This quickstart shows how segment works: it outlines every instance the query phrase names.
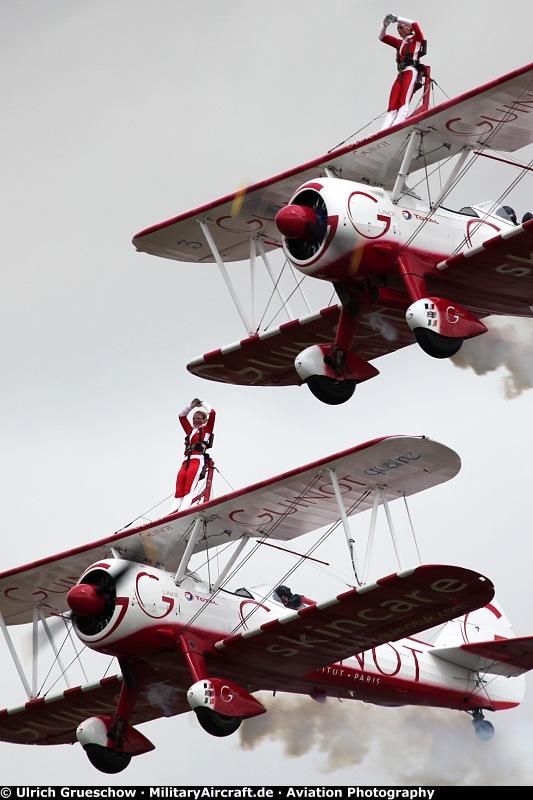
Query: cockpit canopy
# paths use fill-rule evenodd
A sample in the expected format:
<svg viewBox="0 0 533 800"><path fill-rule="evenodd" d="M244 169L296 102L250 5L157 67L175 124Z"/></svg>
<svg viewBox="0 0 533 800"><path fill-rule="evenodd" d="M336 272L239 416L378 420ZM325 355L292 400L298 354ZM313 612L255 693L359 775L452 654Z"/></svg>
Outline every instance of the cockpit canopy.
<svg viewBox="0 0 533 800"><path fill-rule="evenodd" d="M494 211L494 204L491 200L474 206L466 206L460 209L459 213L478 218L497 217L506 221L514 225L518 224L516 214L513 208L507 205L499 206Z"/></svg>

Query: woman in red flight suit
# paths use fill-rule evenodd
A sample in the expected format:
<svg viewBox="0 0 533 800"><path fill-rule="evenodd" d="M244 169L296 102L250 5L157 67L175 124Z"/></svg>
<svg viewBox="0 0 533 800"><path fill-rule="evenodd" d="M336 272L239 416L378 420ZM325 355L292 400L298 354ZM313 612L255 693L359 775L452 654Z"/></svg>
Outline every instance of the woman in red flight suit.
<svg viewBox="0 0 533 800"><path fill-rule="evenodd" d="M397 59L398 74L391 91L387 115L381 129L383 130L404 121L408 113L410 101L413 95L418 74L416 65L419 61L421 48L424 36L417 22L388 13L383 22L379 35L379 40L395 48L397 52ZM387 27L392 22L397 22L398 33L400 38L387 34Z"/></svg>
<svg viewBox="0 0 533 800"><path fill-rule="evenodd" d="M182 511L190 507L204 462L204 456L207 448L211 446L216 413L214 409L206 403L195 397L189 405L179 412L179 420L186 434L184 460L177 475L175 495L170 514L178 510ZM195 410L192 419L192 424L187 417L194 408Z"/></svg>

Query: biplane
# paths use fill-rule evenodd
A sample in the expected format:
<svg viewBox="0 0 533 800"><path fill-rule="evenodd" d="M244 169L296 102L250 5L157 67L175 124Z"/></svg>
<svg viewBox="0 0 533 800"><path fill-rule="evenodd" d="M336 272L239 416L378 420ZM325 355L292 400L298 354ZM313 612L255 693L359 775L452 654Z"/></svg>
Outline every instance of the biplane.
<svg viewBox="0 0 533 800"><path fill-rule="evenodd" d="M480 738L490 738L494 728L484 713L514 708L523 700L525 672L533 667L533 636L517 638L495 599L491 580L473 570L446 564L408 564L389 506L453 478L461 466L456 452L424 436L389 436L371 441L180 512L0 574L0 626L27 695L26 702L0 712L0 741L38 746L80 742L93 766L107 774L125 770L132 758L155 748L137 726L148 721L193 711L202 729L216 737L229 736L249 719L268 711L257 693L291 692L323 702L330 698L359 700L384 706L430 706L467 712ZM323 598L302 593L296 608L283 606L278 584L242 585L238 562L258 552L264 580L267 548L285 549L295 561L316 562L317 541L300 554L293 550L295 540L315 532L330 545L329 536L343 530L349 554L350 579L337 594ZM76 686L69 682L64 643L57 642L53 621L68 625L65 640L94 652L95 659L113 663L99 679ZM372 549L381 518L389 527L398 570L376 580L369 578ZM39 629L43 629L52 646L54 662L68 686L62 691L39 687ZM13 637L20 626L31 626L33 647L32 675L27 675ZM370 514L363 565L360 558L364 538L354 535L351 518L364 511ZM285 571L279 582L285 584L293 573Z"/></svg>
<svg viewBox="0 0 533 800"><path fill-rule="evenodd" d="M329 404L341 404L351 397L357 385L379 374L374 360L416 342L429 355L442 360L457 354L464 341L486 333L485 319L493 315L531 317L533 304L533 214L527 211L518 217L504 193L494 200L473 202L456 210L445 206L447 196L477 160L496 170L502 163L516 167L515 183L532 169L507 156L533 143L533 63L528 65L431 109L426 104L404 122L355 142L339 146L323 156L139 232L132 240L137 251L192 264L217 263L247 332L245 338L192 359L186 366L191 373L209 380L252 386L306 385L319 400ZM263 263L283 304L289 309L289 321L265 327L246 311L227 264L250 260L254 291L258 263ZM272 263L277 257L296 276L292 296L309 277L332 284L334 303L313 311L306 299L303 314L295 318ZM435 193L429 178L446 175Z"/></svg>

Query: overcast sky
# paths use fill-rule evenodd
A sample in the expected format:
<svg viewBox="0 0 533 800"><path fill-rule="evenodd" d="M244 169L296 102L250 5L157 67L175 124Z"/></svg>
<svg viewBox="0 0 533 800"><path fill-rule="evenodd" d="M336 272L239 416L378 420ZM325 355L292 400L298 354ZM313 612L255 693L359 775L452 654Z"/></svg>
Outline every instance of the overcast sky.
<svg viewBox="0 0 533 800"><path fill-rule="evenodd" d="M218 495L379 436L422 433L457 450L464 467L453 481L413 499L412 509L423 561L465 565L486 574L496 584L497 596L520 635L532 634L530 565L532 556L530 512L533 326L526 324L498 327L464 351L474 368L430 359L414 346L376 362L382 375L358 388L350 403L334 408L321 404L304 388L242 388L202 381L185 371L189 359L243 337L242 325L215 266L185 265L136 253L130 239L142 229L319 156L360 130L362 137L378 130L395 74L394 53L376 39L384 14L391 12L419 20L426 37L437 103L458 95L531 62L530 4L519 0L503 10L501 2L428 4L412 0L399 7L342 0L194 0L91 0L1 0L2 202L3 292L0 322L2 338L2 571L115 532L157 505L150 518L166 512L183 448L176 412L194 396L204 397L218 412L215 447ZM0 744L4 784L133 785L346 784L532 785L533 678L528 675L526 700L518 709L491 715L497 733L491 743L478 742L467 714L419 709L388 709L330 700L324 707L304 698L270 697L263 725L222 740L202 732L192 714L142 726L157 747L115 778L93 770L80 747L29 748ZM493 199L511 181L504 169L479 163L454 193L452 207ZM0 708L24 702L24 692L5 652ZM528 177L508 200L520 216L533 208L533 185ZM277 581L259 564L252 582Z"/></svg>

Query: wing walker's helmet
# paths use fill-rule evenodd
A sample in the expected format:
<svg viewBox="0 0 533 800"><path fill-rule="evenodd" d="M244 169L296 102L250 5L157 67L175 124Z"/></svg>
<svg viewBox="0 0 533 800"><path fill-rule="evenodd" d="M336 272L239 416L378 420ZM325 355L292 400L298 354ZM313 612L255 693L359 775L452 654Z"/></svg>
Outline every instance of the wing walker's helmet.
<svg viewBox="0 0 533 800"><path fill-rule="evenodd" d="M279 585L275 590L275 593L281 598L282 596L286 596L290 598L292 597L292 593L289 587L283 585Z"/></svg>

